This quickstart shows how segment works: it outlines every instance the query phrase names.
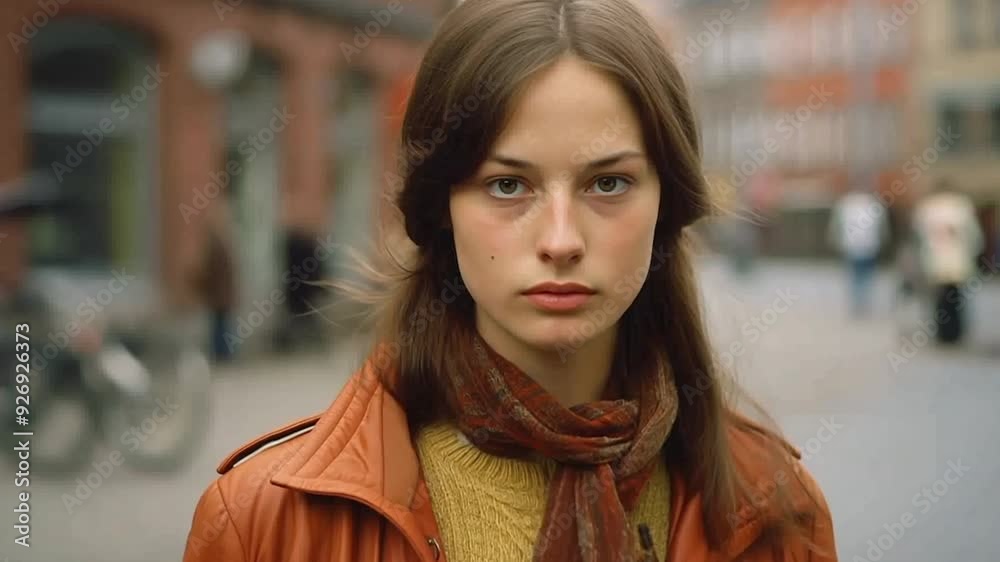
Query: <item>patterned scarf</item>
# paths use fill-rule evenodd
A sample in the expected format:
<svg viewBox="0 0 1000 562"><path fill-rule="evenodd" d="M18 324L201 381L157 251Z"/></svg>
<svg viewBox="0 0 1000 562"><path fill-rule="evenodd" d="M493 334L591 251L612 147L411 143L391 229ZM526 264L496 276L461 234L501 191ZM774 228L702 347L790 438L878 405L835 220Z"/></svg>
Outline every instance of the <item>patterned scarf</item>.
<svg viewBox="0 0 1000 562"><path fill-rule="evenodd" d="M448 391L460 430L478 447L491 454L510 457L537 454L556 460L559 464L550 485L546 510L534 554L534 562L631 562L639 560L636 532L630 528L626 514L633 511L676 419L679 395L668 367L646 373L633 373L621 379L626 396L642 398L598 401L566 408L526 374L498 354L476 334L473 341L473 373L453 374Z"/></svg>

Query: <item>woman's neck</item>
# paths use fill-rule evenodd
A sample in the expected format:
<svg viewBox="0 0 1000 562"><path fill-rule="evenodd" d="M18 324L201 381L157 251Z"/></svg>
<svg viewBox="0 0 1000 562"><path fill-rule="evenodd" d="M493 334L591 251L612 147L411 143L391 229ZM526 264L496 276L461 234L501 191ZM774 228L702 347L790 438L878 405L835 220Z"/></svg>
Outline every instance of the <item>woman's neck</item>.
<svg viewBox="0 0 1000 562"><path fill-rule="evenodd" d="M506 333L501 334L480 330L481 336L494 350L529 376L567 408L580 404L601 400L611 374L618 331L611 328L580 346L555 349L541 349L530 346Z"/></svg>

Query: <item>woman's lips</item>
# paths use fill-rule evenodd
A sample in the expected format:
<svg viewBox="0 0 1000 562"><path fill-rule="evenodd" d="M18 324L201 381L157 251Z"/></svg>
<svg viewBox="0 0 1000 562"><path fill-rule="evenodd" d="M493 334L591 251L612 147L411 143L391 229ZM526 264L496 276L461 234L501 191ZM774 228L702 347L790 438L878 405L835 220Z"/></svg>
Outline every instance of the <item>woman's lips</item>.
<svg viewBox="0 0 1000 562"><path fill-rule="evenodd" d="M575 310L583 306L594 296L593 293L576 292L572 293L535 292L524 295L532 304L538 308L549 311L558 311L562 312Z"/></svg>

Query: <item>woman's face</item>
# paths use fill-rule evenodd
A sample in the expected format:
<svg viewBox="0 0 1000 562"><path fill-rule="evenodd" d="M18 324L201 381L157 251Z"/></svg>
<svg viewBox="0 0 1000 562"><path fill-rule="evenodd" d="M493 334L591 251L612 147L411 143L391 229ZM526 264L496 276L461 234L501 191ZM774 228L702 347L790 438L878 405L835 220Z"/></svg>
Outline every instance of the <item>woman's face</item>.
<svg viewBox="0 0 1000 562"><path fill-rule="evenodd" d="M644 150L639 120L624 92L612 79L573 57L565 57L535 78L516 101L509 122L484 163L465 183L454 187L449 204L460 273L476 305L476 326L491 345L503 348L513 344L570 354L596 338L614 337L614 327L640 290L649 269L660 195L659 179Z"/></svg>

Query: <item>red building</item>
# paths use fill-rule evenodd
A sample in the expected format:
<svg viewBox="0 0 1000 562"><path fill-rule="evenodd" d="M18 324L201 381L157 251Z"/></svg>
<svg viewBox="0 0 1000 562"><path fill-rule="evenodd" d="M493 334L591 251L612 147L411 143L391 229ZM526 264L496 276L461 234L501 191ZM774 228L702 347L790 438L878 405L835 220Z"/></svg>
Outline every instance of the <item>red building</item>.
<svg viewBox="0 0 1000 562"><path fill-rule="evenodd" d="M889 193L894 182L905 180L902 165L912 132L906 113L912 48L907 29L893 34L883 34L876 23L891 13L891 2L847 0L773 0L770 7L770 57L773 62L765 95L769 109L788 118L798 132L790 136L778 165L780 189L784 203L781 240L771 239L778 252L803 253L825 249L826 213L838 195L855 186ZM912 191L896 189L904 195L895 198L901 201Z"/></svg>
<svg viewBox="0 0 1000 562"><path fill-rule="evenodd" d="M835 198L852 184L887 191L896 179L902 179L905 154L912 134L907 108L911 55L910 27L884 35L876 23L891 14L892 3L881 0L771 0L760 2L741 0L692 0L683 5L675 46L684 70L692 81L695 103L701 118L707 171L770 217L762 233L763 252L786 255L813 255L830 252L824 236L829 210Z"/></svg>
<svg viewBox="0 0 1000 562"><path fill-rule="evenodd" d="M394 142L409 83L425 43L451 0L333 1L177 0L139 3L122 0L5 0L0 8L0 27L8 44L0 52L0 185L32 174L50 177L74 203L74 212L54 224L8 225L0 251L0 266L10 274L33 262L130 270L159 281L169 304L186 306L195 302L188 280L210 207L229 201L236 217L244 308L276 286L281 276L280 235L291 230L350 243L368 238L385 171L394 167Z"/></svg>

